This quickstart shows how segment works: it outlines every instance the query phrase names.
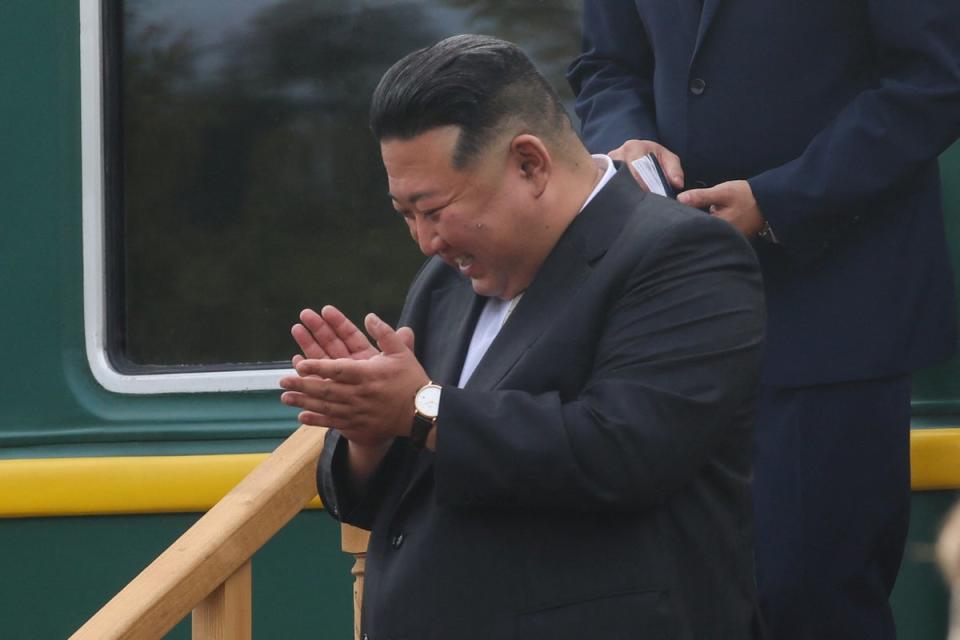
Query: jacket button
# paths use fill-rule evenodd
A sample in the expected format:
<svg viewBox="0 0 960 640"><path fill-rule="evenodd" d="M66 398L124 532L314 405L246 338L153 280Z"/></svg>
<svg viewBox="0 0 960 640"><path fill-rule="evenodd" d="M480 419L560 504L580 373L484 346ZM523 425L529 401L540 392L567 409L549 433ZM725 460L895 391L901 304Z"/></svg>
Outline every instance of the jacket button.
<svg viewBox="0 0 960 640"><path fill-rule="evenodd" d="M691 93L698 96L704 93L706 87L706 83L703 79L699 78L694 78L690 83L689 88Z"/></svg>
<svg viewBox="0 0 960 640"><path fill-rule="evenodd" d="M402 532L398 532L392 537L391 541L391 545L394 550L399 549L403 543L404 539L404 535Z"/></svg>

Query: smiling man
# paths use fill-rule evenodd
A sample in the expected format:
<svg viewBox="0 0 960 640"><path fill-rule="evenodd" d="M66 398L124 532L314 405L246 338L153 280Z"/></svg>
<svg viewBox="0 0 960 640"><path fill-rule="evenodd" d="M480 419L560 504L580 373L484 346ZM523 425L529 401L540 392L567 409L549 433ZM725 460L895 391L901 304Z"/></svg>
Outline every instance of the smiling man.
<svg viewBox="0 0 960 640"><path fill-rule="evenodd" d="M730 638L752 638L755 611L749 490L751 427L764 321L761 286L752 250L730 224L641 191L626 168L586 152L553 90L516 46L486 36L457 36L409 55L387 71L374 94L370 123L381 148L392 203L428 260L410 288L398 331L371 314L364 321L376 347L334 307L304 312L292 332L305 355L294 358L298 375L283 379L283 402L303 409L299 418L307 424L332 426L318 471L318 487L331 515L371 530L362 621L364 638Z"/></svg>
<svg viewBox="0 0 960 640"><path fill-rule="evenodd" d="M470 279L476 294L510 300L520 294L533 279L544 260L604 172L589 157L567 158L557 152L556 161L569 161L568 170L580 179L550 185L543 163L551 155L540 137L531 134L495 133L489 144L500 147L502 157L512 154L514 162L478 162L475 171L465 172L450 161L456 154L461 129L454 124L430 129L410 140L393 138L382 141L382 154L394 206L402 214L421 250L427 256L436 255Z"/></svg>

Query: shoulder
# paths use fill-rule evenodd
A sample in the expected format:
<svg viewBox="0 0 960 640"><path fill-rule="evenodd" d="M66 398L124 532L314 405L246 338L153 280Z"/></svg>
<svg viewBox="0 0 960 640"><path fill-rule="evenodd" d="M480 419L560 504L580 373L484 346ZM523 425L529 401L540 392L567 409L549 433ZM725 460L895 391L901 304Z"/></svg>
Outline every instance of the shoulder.
<svg viewBox="0 0 960 640"><path fill-rule="evenodd" d="M620 165L616 175L584 210L590 227L589 233L599 242L609 241L611 246L618 244L628 244L635 249L639 247L656 247L663 243L680 242L717 243L725 245L740 253L752 255L753 251L748 241L730 225L724 221L670 199L643 191L625 166ZM596 238L597 233L604 239Z"/></svg>
<svg viewBox="0 0 960 640"><path fill-rule="evenodd" d="M636 205L630 208L621 234L611 249L654 256L666 254L673 254L690 260L722 255L738 259L760 272L753 248L747 239L731 225L725 221L667 198L647 193Z"/></svg>

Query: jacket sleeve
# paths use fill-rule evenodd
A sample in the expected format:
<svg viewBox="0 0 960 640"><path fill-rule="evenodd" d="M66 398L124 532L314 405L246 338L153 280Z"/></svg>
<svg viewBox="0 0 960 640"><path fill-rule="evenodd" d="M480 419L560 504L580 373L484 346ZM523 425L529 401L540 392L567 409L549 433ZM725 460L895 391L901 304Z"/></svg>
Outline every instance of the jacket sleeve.
<svg viewBox="0 0 960 640"><path fill-rule="evenodd" d="M645 139L656 140L657 133L653 95L653 56L642 23L632 0L587 0L583 3L582 54L568 67L567 78L577 98L575 108L583 124L582 133L587 146L594 153L606 153L620 146L628 139Z"/></svg>
<svg viewBox="0 0 960 640"><path fill-rule="evenodd" d="M896 195L897 190L910 189L914 182L937 177L936 159L960 134L960 3L955 0L932 0L917 3L898 0L871 0L868 4L869 23L863 26L872 30L875 49L870 57L875 63L875 82L855 97L809 144L798 158L748 179L757 201L781 242L786 246L824 240L811 234L817 229L830 230L824 219L869 210L869 205Z"/></svg>
<svg viewBox="0 0 960 640"><path fill-rule="evenodd" d="M564 399L555 391L536 395L518 390L475 391L444 387L439 411L435 473L438 500L444 506L528 509L577 509L585 511L638 509L657 504L704 472L709 460L721 464L728 446L741 451L749 446L765 319L760 281L753 253L744 239L726 223L704 215L673 226L639 262L616 296L597 342L587 382L577 397ZM558 355L557 367L571 360Z"/></svg>
<svg viewBox="0 0 960 640"><path fill-rule="evenodd" d="M402 469L408 448L405 439L398 438L368 481L364 491L360 495L352 489L346 457L348 442L338 431L331 429L326 438L319 460L317 470L317 486L319 495L327 513L337 520L368 530L372 529L374 520L392 483L397 481Z"/></svg>

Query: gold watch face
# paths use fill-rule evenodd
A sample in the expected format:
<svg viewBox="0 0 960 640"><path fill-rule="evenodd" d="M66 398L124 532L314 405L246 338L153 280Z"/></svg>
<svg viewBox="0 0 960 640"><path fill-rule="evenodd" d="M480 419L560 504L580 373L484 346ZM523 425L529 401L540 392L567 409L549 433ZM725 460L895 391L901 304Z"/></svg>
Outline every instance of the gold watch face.
<svg viewBox="0 0 960 640"><path fill-rule="evenodd" d="M415 410L421 415L429 419L435 419L438 414L441 391L441 387L437 385L429 384L420 389L415 397Z"/></svg>

